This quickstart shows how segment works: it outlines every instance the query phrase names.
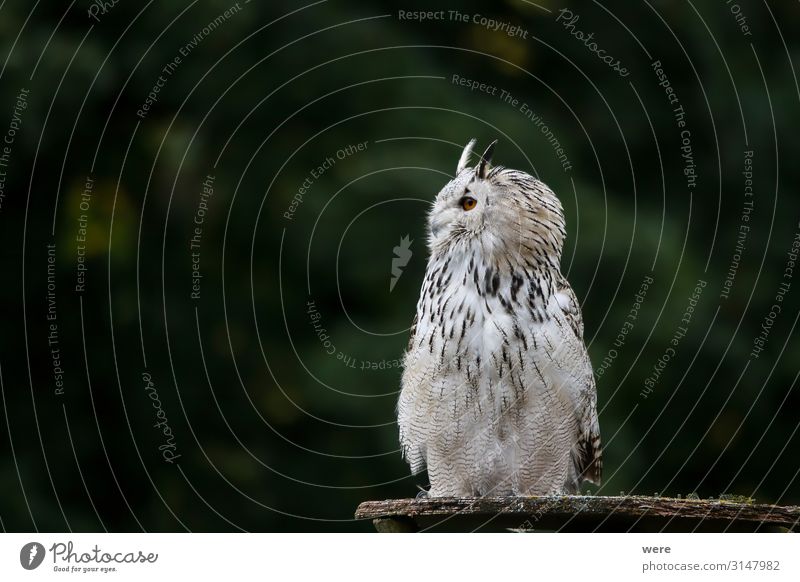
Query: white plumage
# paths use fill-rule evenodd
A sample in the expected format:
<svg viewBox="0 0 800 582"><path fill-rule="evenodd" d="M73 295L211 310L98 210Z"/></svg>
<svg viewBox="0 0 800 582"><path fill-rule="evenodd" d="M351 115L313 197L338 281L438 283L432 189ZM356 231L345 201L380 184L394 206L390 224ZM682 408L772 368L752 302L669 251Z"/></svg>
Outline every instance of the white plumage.
<svg viewBox="0 0 800 582"><path fill-rule="evenodd" d="M429 216L429 260L404 365L398 413L401 446L414 474L428 467L432 496L533 495L577 492L583 479L600 484L601 460L594 377L584 342L580 306L559 268L565 233L565 220L560 202L547 186L523 172L488 165L494 142L475 167L468 166L474 139L464 149L455 176L438 195Z"/></svg>

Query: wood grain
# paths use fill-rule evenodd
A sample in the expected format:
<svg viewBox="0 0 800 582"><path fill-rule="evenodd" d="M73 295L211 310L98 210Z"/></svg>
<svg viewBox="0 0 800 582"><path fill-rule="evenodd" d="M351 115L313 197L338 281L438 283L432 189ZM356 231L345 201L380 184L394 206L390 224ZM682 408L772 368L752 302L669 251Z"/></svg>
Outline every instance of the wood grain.
<svg viewBox="0 0 800 582"><path fill-rule="evenodd" d="M800 507L757 504L747 500L709 499L687 499L641 496L549 496L543 497L485 498L434 498L369 501L360 504L355 514L357 519L372 519L378 531L609 531L613 532L636 531L650 532L667 531L795 531L800 523Z"/></svg>

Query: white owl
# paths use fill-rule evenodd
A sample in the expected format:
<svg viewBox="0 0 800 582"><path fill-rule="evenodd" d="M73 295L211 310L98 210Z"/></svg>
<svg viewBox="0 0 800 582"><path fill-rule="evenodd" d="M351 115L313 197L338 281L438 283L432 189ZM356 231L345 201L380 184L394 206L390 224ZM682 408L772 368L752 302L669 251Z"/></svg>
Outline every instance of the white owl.
<svg viewBox="0 0 800 582"><path fill-rule="evenodd" d="M430 255L406 355L397 413L402 451L414 474L428 467L431 496L492 496L576 493L584 479L599 485L602 467L594 375L584 342L582 316L574 292L559 270L565 232L565 219L560 201L546 185L524 172L489 165L493 142L476 166L467 166L475 141L470 141L462 153L455 176L438 194L428 217Z"/></svg>

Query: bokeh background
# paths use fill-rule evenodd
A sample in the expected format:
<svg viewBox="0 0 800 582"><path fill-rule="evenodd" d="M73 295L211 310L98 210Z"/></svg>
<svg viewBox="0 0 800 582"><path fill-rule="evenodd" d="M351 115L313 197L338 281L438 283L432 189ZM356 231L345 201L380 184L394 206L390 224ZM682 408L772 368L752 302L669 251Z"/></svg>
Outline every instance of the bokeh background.
<svg viewBox="0 0 800 582"><path fill-rule="evenodd" d="M798 445L800 348L795 336L800 309L800 277L791 252L800 228L798 79L800 3L787 1L419 2L200 0L192 2L32 2L0 1L0 130L2 162L0 326L0 524L4 530L217 531L370 531L371 525L351 518L363 500L413 496L426 475L411 477L398 449L395 411L402 355L427 258L424 226L428 204L453 172L463 143L476 136L480 148L497 137L496 162L535 174L560 194L570 231L563 266L583 305L587 343L596 370L605 458L605 484L592 494L739 495L782 504L800 504ZM392 288L392 265L406 236L410 256ZM444 10L443 19L422 22L399 16L413 10ZM658 61L678 102L671 104L653 62ZM620 61L625 76L601 61L593 47ZM453 81L454 75L498 89L474 90ZM673 109L684 108L683 128Z"/></svg>

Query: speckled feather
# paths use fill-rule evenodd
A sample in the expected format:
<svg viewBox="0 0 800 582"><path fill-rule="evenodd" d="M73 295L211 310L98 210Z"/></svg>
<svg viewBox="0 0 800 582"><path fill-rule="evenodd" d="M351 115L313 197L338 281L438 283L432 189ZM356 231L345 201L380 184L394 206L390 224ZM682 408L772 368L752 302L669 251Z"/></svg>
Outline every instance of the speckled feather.
<svg viewBox="0 0 800 582"><path fill-rule="evenodd" d="M398 415L401 446L414 474L427 467L433 496L514 495L576 493L583 479L599 484L602 467L594 376L584 342L580 306L571 287L559 270L565 234L565 219L559 200L547 186L524 172L499 167L489 168L487 152L475 167L467 167L474 139L464 150L455 176L438 195L429 214L429 259L404 364ZM465 196L478 202L472 210L463 209Z"/></svg>

